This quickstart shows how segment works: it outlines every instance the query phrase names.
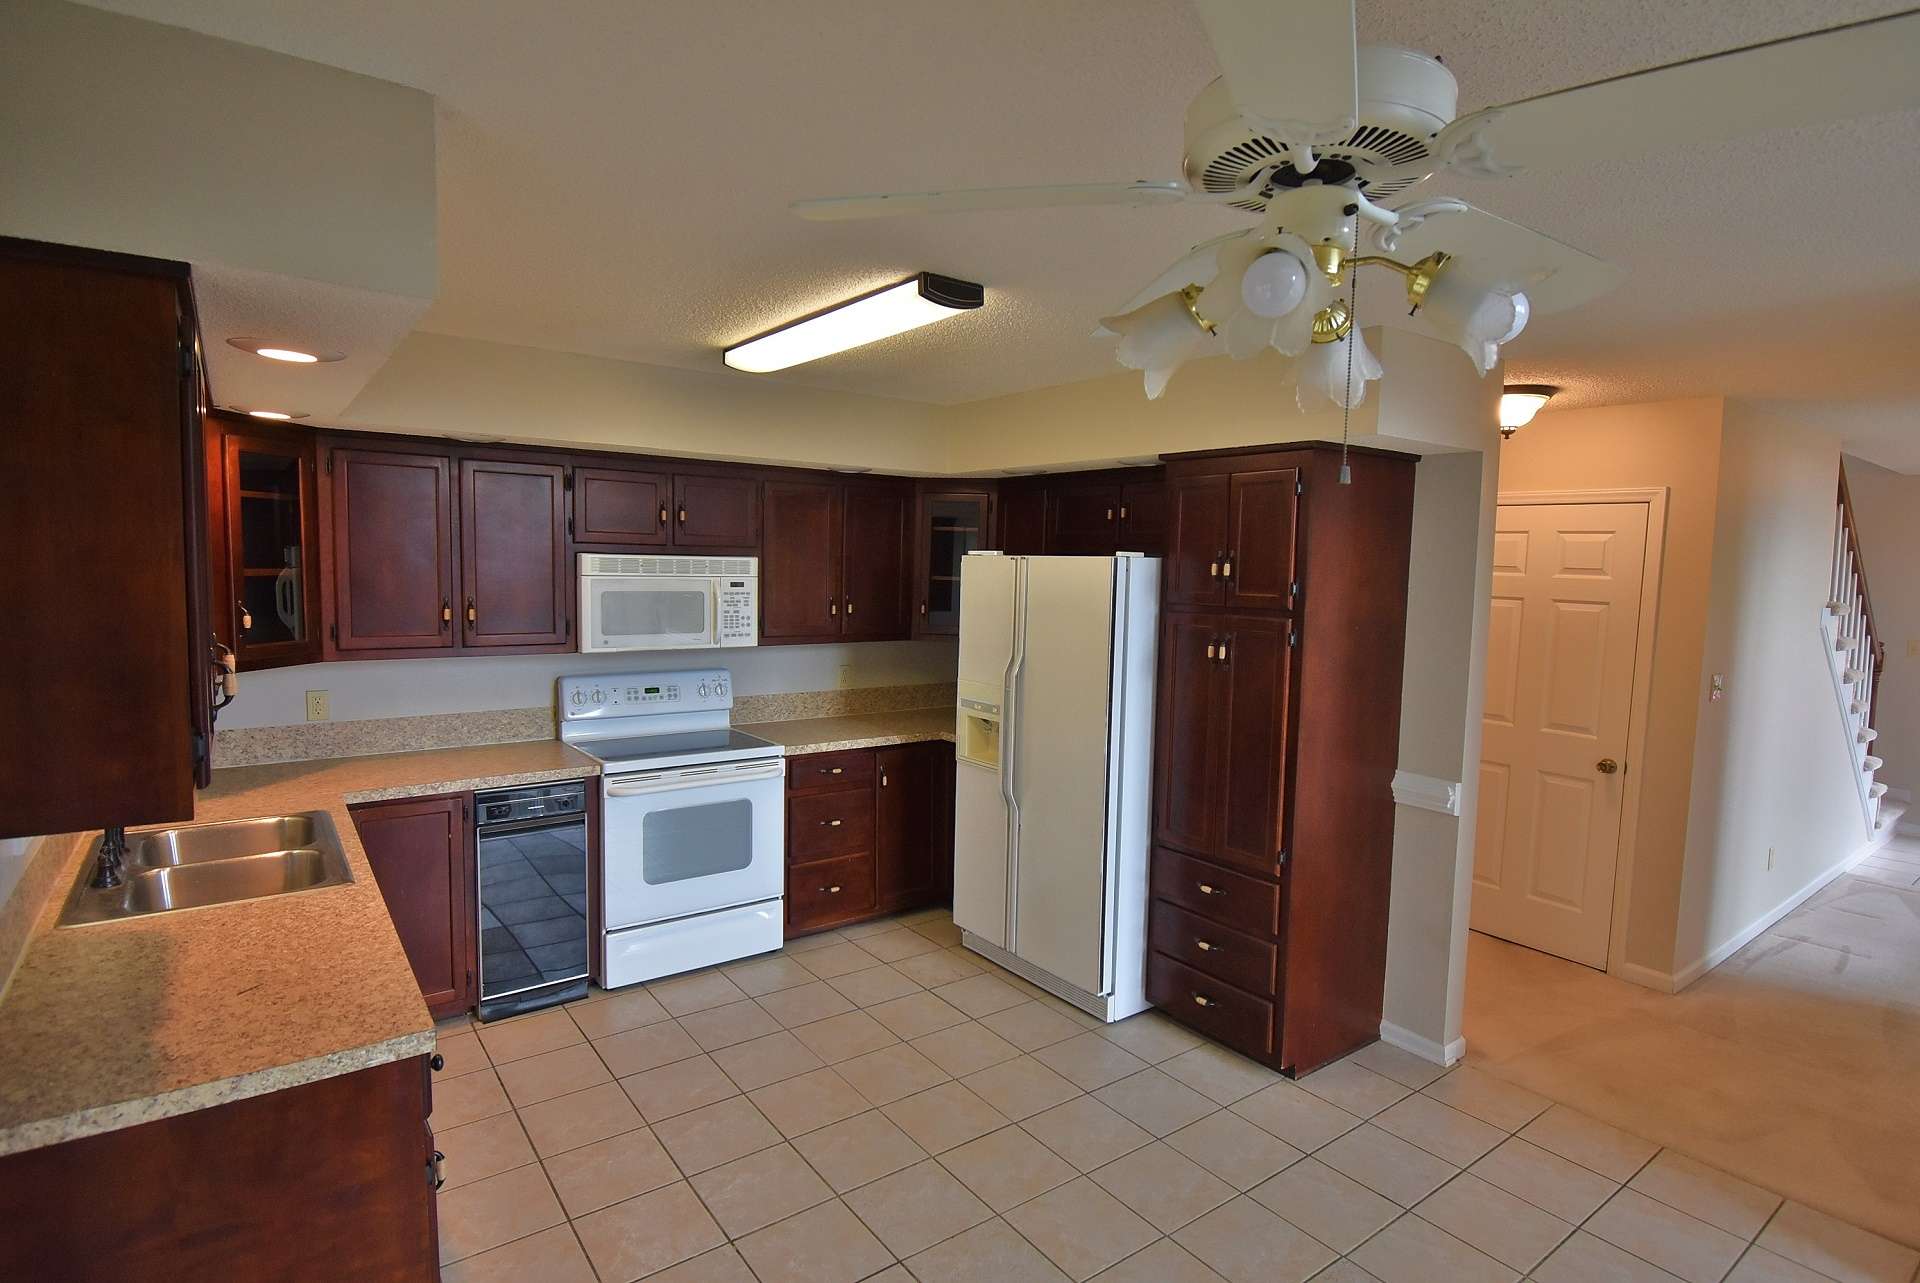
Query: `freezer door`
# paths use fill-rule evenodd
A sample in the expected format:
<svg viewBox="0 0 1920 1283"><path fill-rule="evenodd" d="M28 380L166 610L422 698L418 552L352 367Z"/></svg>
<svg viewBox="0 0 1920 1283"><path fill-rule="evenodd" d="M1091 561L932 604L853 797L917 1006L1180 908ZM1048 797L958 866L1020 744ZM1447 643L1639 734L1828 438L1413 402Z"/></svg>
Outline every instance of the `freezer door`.
<svg viewBox="0 0 1920 1283"><path fill-rule="evenodd" d="M1022 559L995 555L968 555L962 559L957 724L961 733L956 755L953 912L956 925L998 946L1009 947L1009 860L1015 815L1002 769L1007 746L1004 716L1009 710L1008 695L1017 659L1017 594Z"/></svg>
<svg viewBox="0 0 1920 1283"><path fill-rule="evenodd" d="M1110 558L1082 557L1026 557L1022 600L1024 621L1002 768L1009 773L1017 817L1013 862L1013 938L1008 946L1017 956L1094 995L1112 988L1107 966L1111 887L1108 832L1110 704L1114 642L1114 561Z"/></svg>
<svg viewBox="0 0 1920 1283"><path fill-rule="evenodd" d="M997 703L1012 660L1015 630L1015 590L1020 559L998 554L969 554L961 559L961 595L959 649L957 677L963 696L971 691L991 692L990 701Z"/></svg>

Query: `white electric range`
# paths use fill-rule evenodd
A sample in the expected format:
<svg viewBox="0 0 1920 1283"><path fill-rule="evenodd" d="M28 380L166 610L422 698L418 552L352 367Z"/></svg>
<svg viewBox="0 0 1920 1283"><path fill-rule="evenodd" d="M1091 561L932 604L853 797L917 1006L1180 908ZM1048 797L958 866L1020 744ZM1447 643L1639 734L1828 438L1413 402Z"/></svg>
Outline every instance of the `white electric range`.
<svg viewBox="0 0 1920 1283"><path fill-rule="evenodd" d="M597 944L601 984L613 988L781 948L783 936L785 749L730 727L731 677L724 668L559 678L560 739L602 763L603 817L599 874L600 926Z"/></svg>

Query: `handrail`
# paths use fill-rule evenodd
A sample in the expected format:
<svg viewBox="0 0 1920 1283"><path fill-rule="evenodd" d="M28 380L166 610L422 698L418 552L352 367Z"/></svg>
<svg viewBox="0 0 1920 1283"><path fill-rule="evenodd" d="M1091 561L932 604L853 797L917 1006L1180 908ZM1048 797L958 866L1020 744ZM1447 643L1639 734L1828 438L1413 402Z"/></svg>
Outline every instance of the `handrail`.
<svg viewBox="0 0 1920 1283"><path fill-rule="evenodd" d="M1850 572L1853 585L1857 592L1865 629L1863 643L1871 662L1871 668L1865 725L1872 726L1878 690L1885 665L1885 647L1874 621L1869 588L1861 552L1856 519L1843 463L1839 468L1838 499L1843 535L1842 555L1850 554Z"/></svg>

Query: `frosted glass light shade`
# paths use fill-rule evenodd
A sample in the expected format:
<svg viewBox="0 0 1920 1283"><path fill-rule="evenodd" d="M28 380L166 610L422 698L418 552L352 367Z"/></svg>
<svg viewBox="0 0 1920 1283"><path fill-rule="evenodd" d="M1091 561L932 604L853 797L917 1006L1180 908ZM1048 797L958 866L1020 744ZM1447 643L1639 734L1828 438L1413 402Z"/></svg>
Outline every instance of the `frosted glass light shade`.
<svg viewBox="0 0 1920 1283"><path fill-rule="evenodd" d="M1500 347L1519 335L1530 321L1530 301L1522 291L1504 288L1489 288L1443 271L1429 288L1421 310L1446 340L1457 345L1472 359L1483 377L1498 361Z"/></svg>
<svg viewBox="0 0 1920 1283"><path fill-rule="evenodd" d="M1144 371L1147 398L1158 399L1174 371L1213 338L1195 319L1186 299L1178 292L1162 296L1126 315L1103 318L1101 328L1121 337L1115 355L1123 366Z"/></svg>
<svg viewBox="0 0 1920 1283"><path fill-rule="evenodd" d="M1296 403L1302 412L1312 412L1330 405L1342 408L1352 408L1364 402L1369 381L1382 377L1383 368L1368 347L1360 330L1355 327L1346 337L1331 343L1315 344L1299 359L1296 375Z"/></svg>
<svg viewBox="0 0 1920 1283"><path fill-rule="evenodd" d="M1544 405L1554 396L1558 389L1549 385L1527 385L1513 384L1503 388L1498 411L1499 426L1505 436L1529 424Z"/></svg>

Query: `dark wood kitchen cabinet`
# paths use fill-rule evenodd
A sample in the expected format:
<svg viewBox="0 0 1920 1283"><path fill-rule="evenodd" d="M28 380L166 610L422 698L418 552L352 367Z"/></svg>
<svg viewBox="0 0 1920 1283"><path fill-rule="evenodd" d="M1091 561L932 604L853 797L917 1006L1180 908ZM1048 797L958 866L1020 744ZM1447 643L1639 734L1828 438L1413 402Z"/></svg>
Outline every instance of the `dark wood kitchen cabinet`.
<svg viewBox="0 0 1920 1283"><path fill-rule="evenodd" d="M453 524L453 461L443 452L331 448L327 465L331 487L329 510L332 601L331 648L342 652L446 650L456 646L455 609L457 568Z"/></svg>
<svg viewBox="0 0 1920 1283"><path fill-rule="evenodd" d="M759 480L749 475L675 474L674 479L675 521L671 541L676 547L721 550L751 554L758 551L761 543L761 500Z"/></svg>
<svg viewBox="0 0 1920 1283"><path fill-rule="evenodd" d="M6 372L0 380L0 547L0 674L0 838L191 819L195 783L205 783L211 748L210 652L200 363L188 268L185 264L0 237L0 344Z"/></svg>
<svg viewBox="0 0 1920 1283"><path fill-rule="evenodd" d="M905 550L911 494L905 486L801 480L773 480L764 485L765 540L761 568L761 637L769 643L787 643L900 638L909 635Z"/></svg>
<svg viewBox="0 0 1920 1283"><path fill-rule="evenodd" d="M216 1279L270 1279L280 1283L423 1283L440 1278L430 1074L427 1057L410 1057L149 1122L0 1157L0 1188L7 1189L7 1216L0 1223L0 1278L12 1280L141 1280L145 1283L201 1283Z"/></svg>
<svg viewBox="0 0 1920 1283"><path fill-rule="evenodd" d="M563 646L571 640L572 579L568 567L566 532L566 471L557 464L466 458L460 460L461 603L462 643L469 648Z"/></svg>
<svg viewBox="0 0 1920 1283"><path fill-rule="evenodd" d="M912 630L915 637L958 635L961 562L967 553L995 546L992 541L994 495L984 491L923 489L916 498L910 583L912 591Z"/></svg>
<svg viewBox="0 0 1920 1283"><path fill-rule="evenodd" d="M1111 555L1118 547L1118 516L1120 505L1120 485L1104 481L1079 482L1056 479L1049 486L1045 551L1051 555Z"/></svg>
<svg viewBox="0 0 1920 1283"><path fill-rule="evenodd" d="M359 804L350 808L355 829L429 1009L436 1019L471 1009L477 998L477 895L469 794Z"/></svg>
<svg viewBox="0 0 1920 1283"><path fill-rule="evenodd" d="M318 550L318 497L313 433L214 410L204 420L208 506L209 577L212 639L231 648L241 671L315 662L321 655L322 616Z"/></svg>
<svg viewBox="0 0 1920 1283"><path fill-rule="evenodd" d="M998 541L993 545L1010 555L1037 555L1045 552L1048 494L1044 480L1039 478L1023 478L1004 482L1000 490L998 517Z"/></svg>
<svg viewBox="0 0 1920 1283"><path fill-rule="evenodd" d="M793 936L906 910L946 898L950 891L953 773L951 744L938 741L800 755L788 760L787 863L787 935Z"/></svg>
<svg viewBox="0 0 1920 1283"><path fill-rule="evenodd" d="M1129 468L1017 478L1001 484L1000 545L1008 553L1109 556L1124 550L1157 557L1164 554L1168 521L1168 499L1160 468Z"/></svg>
<svg viewBox="0 0 1920 1283"><path fill-rule="evenodd" d="M1340 448L1317 444L1168 456L1168 540L1157 701L1148 980L1149 999L1201 1032L1287 1073L1306 1072L1377 1038L1381 1015L1406 600L1415 459L1380 451L1352 452L1353 484L1339 485Z"/></svg>
<svg viewBox="0 0 1920 1283"><path fill-rule="evenodd" d="M615 548L664 546L670 542L673 515L671 479L666 473L605 467L575 467L574 472L574 541L579 544L604 545Z"/></svg>

